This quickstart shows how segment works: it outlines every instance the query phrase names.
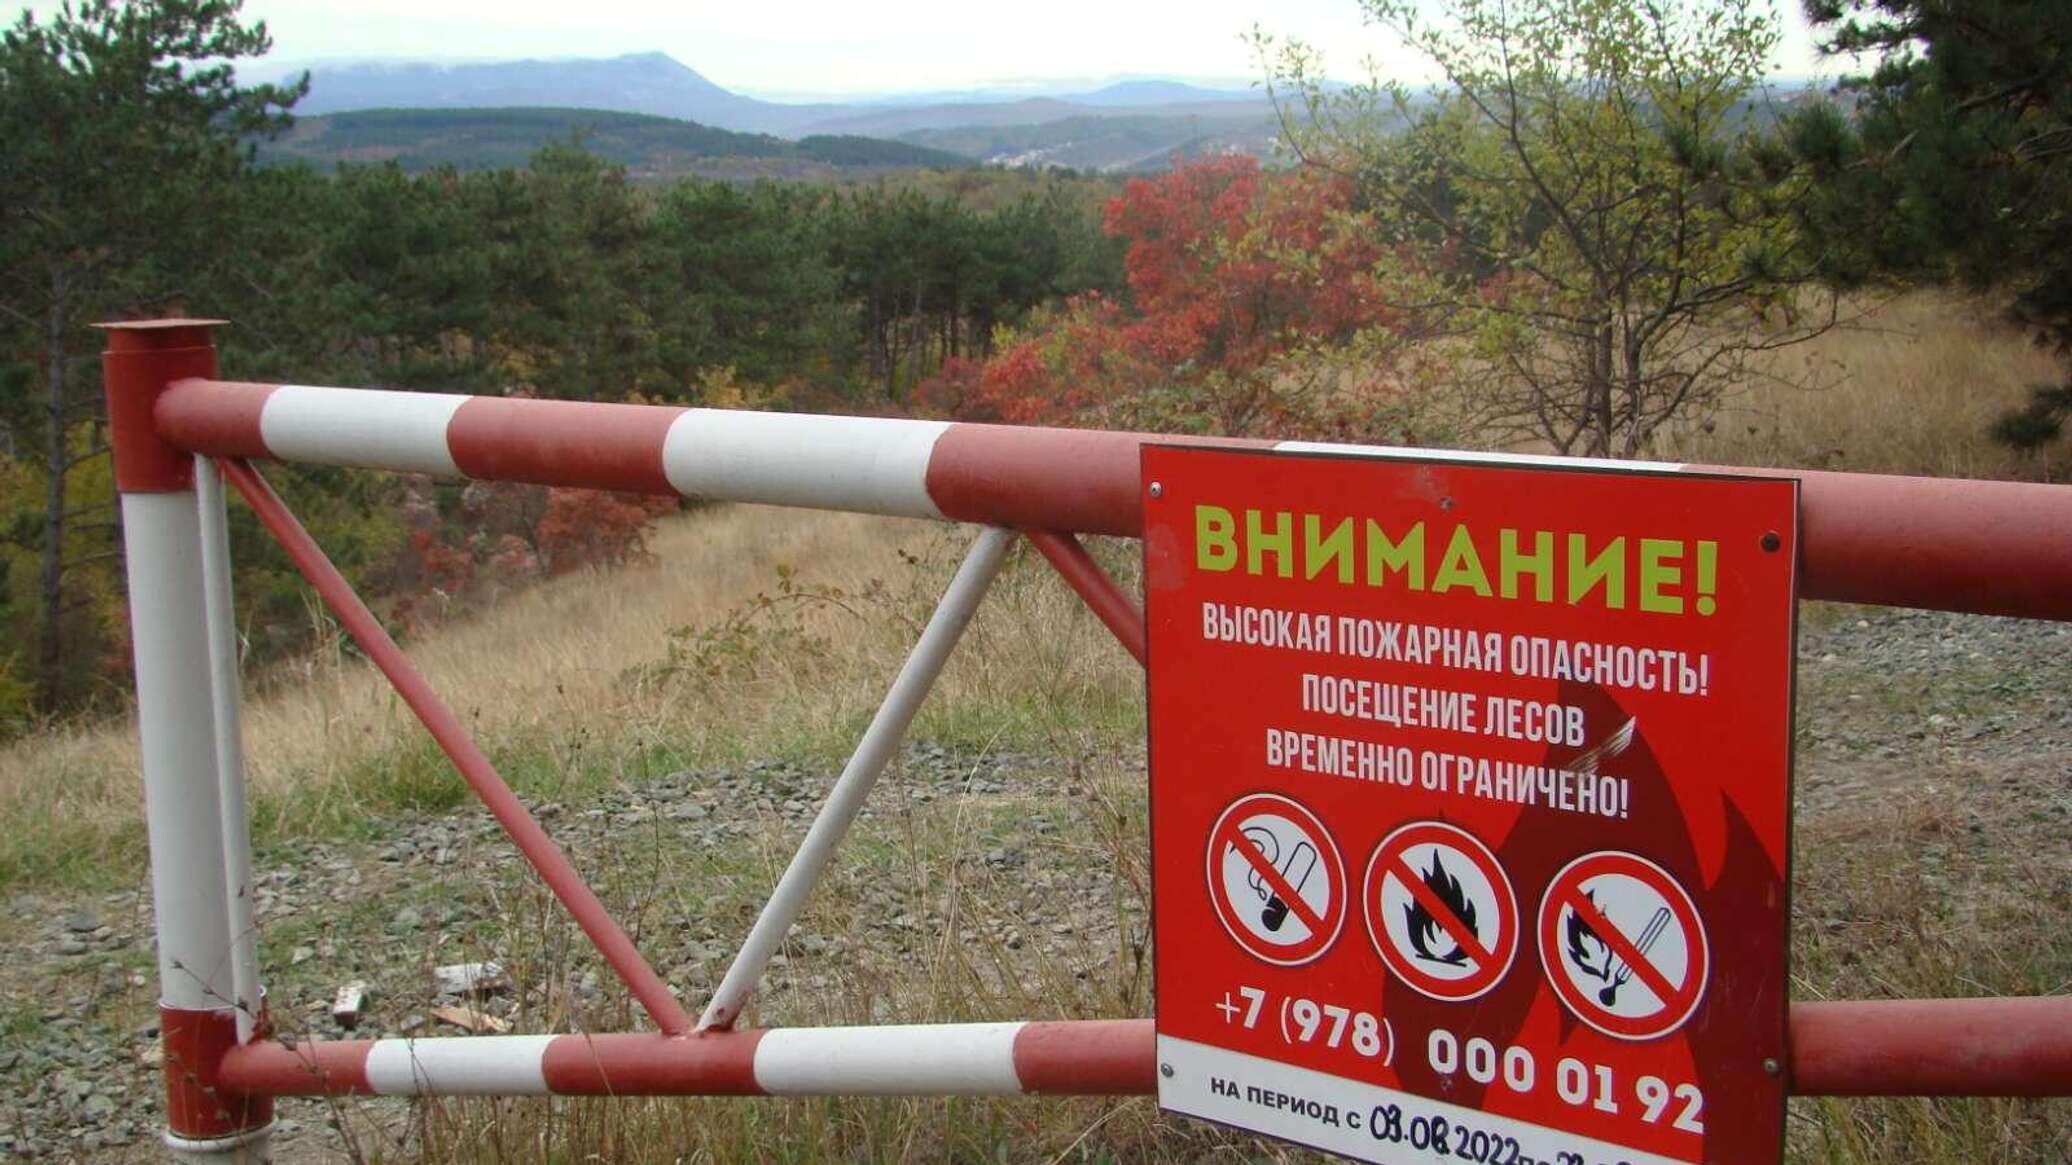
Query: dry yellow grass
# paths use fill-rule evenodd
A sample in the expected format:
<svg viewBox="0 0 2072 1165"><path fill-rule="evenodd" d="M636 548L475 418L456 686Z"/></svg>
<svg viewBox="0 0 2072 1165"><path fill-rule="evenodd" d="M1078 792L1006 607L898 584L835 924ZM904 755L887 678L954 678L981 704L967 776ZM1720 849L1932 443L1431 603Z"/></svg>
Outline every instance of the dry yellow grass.
<svg viewBox="0 0 2072 1165"><path fill-rule="evenodd" d="M709 509L663 524L652 541L657 562L614 572L608 585L586 570L510 596L476 617L452 623L410 645L411 656L440 692L489 734L519 724L565 729L579 724L633 727L671 709L630 700L616 678L619 667L657 653L672 627L719 617L770 584L777 563L810 561L831 584L856 583L895 564L891 530L905 524L850 515L798 512L776 521L753 509ZM322 652L262 678L262 691L244 706L251 791L283 792L291 774L323 776L368 752L390 746L408 727L407 716L371 667L342 663L336 652ZM68 729L17 743L0 754L0 796L17 794L40 776L92 801L110 784L134 789L138 774L130 725Z"/></svg>
<svg viewBox="0 0 2072 1165"><path fill-rule="evenodd" d="M1769 378L1737 394L1709 422L1658 437L1657 455L1673 460L1967 477L2065 480L2072 472L2064 442L2029 455L1992 443L1985 431L1996 417L2027 400L2029 385L2062 379L2063 363L1976 299L1924 290L1885 300L1860 299L1844 305L1842 324L1809 342L1769 354L1764 370Z"/></svg>
<svg viewBox="0 0 2072 1165"><path fill-rule="evenodd" d="M658 557L673 564L623 570L605 587L587 573L553 580L411 645L413 658L447 699L489 733L518 723L565 729L579 723L619 723L642 712L627 708L611 678L617 665L652 654L670 627L721 612L767 585L775 563L804 553L857 572L883 566L893 557L883 524L844 515L802 514L796 523L761 523L722 511L706 511L666 525L654 540ZM364 664L345 663L335 651L313 654L295 667L270 675L244 709L249 790L258 796L296 790L321 795L327 782L365 756L393 747L401 734L416 731L380 676ZM133 722L70 727L15 742L0 751L0 813L17 820L32 800L39 811L74 820L135 816L139 776Z"/></svg>
<svg viewBox="0 0 2072 1165"><path fill-rule="evenodd" d="M651 542L653 562L606 573L586 571L514 593L405 645L411 658L518 785L553 792L572 782L635 779L651 754L680 767L733 756L833 749L868 716L964 545L964 535L940 523L732 505L703 509L663 522ZM444 799L457 791L411 716L374 670L335 642L301 661L258 677L244 711L248 777L261 835L306 833L395 807L388 786L420 777ZM140 787L133 724L123 721L55 730L0 747L0 818L32 826L0 842L0 880L93 879L119 855L134 855L140 840ZM977 708L979 720L1008 705L1004 690L1111 688L1116 715L1131 716L1135 705L1105 656L1115 652L1061 584L1032 571L1009 571L997 590L1022 595L1016 618L985 612L948 670L926 715L951 734L976 722L949 723ZM705 680L670 664L673 643L683 664L718 663L723 675Z"/></svg>

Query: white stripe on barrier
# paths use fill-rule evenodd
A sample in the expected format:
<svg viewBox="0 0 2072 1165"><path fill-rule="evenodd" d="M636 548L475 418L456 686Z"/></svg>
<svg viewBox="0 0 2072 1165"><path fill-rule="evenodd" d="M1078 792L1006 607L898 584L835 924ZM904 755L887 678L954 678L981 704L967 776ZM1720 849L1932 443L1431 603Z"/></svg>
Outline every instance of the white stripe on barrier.
<svg viewBox="0 0 2072 1165"><path fill-rule="evenodd" d="M662 452L664 471L673 488L686 496L934 518L943 516L926 490L927 470L936 440L949 426L945 422L691 409L671 424Z"/></svg>
<svg viewBox="0 0 2072 1165"><path fill-rule="evenodd" d="M1405 459L1459 462L1488 462L1516 465L1548 466L1563 468L1596 468L1658 473L1681 473L1688 468L1684 464L1648 461L1513 453L1479 452L1458 450L1298 441L1282 441L1273 446L1276 451L1329 454L1390 459Z"/></svg>
<svg viewBox="0 0 2072 1165"><path fill-rule="evenodd" d="M461 477L448 445L447 427L455 412L470 398L460 395L282 385L268 397L260 416L261 439L269 452L278 460L371 468L448 477Z"/></svg>
<svg viewBox="0 0 2072 1165"><path fill-rule="evenodd" d="M548 1092L543 1071L544 1054L555 1036L541 1035L477 1039L457 1038L377 1040L370 1049L365 1069L368 1086L377 1094L406 1095L428 1092L443 1095L542 1095Z"/></svg>
<svg viewBox="0 0 2072 1165"><path fill-rule="evenodd" d="M184 1011L212 1011L230 1008L237 999L225 877L213 696L207 680L209 660L200 517L194 492L121 493L120 502L130 593L137 713L147 829L157 925L161 1004Z"/></svg>
<svg viewBox="0 0 2072 1165"><path fill-rule="evenodd" d="M1014 1041L1022 1022L934 1025L896 1025L842 1028L772 1029L757 1044L754 1069L757 1086L773 1095L853 1094L858 1095L1002 1095L1022 1092L1013 1057Z"/></svg>

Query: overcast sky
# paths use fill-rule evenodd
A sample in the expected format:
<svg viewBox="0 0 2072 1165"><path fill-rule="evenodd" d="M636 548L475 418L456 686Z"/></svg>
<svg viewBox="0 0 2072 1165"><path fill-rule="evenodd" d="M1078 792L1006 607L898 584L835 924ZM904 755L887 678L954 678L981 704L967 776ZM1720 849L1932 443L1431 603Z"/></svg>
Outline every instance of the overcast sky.
<svg viewBox="0 0 2072 1165"><path fill-rule="evenodd" d="M265 20L276 41L271 60L290 63L373 58L496 60L545 56L603 56L660 50L726 87L760 95L847 94L956 88L1022 79L1105 78L1126 73L1251 80L1258 72L1241 35L1256 25L1324 47L1332 76L1357 77L1362 58L1376 55L1401 75L1407 67L1385 35L1363 26L1354 0L682 0L245 0L245 15ZM1795 0L1776 0L1788 32L1773 69L1790 75L1821 72ZM29 4L0 2L10 24L21 9L55 7L42 0Z"/></svg>

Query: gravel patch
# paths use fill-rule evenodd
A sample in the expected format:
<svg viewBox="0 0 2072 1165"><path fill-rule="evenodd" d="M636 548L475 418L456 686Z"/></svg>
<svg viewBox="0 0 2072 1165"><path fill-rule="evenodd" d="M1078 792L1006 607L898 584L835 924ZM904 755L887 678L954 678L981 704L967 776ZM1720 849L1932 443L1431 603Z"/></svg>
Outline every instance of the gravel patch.
<svg viewBox="0 0 2072 1165"><path fill-rule="evenodd" d="M764 1024L940 1019L977 993L1051 1013L1078 983L1113 997L1146 972L1142 890L1114 859L1141 844L1141 798L1111 797L1112 787L1141 787L1142 754L1099 762L1120 782L1106 788L1087 778L1087 759L1027 754L962 755L925 743L911 746L874 795L845 855L770 972L755 1021ZM484 812L472 809L431 817L369 823L365 840L310 843L259 856L254 897L272 1013L280 1032L328 1037L462 1034L441 1008L529 1031L609 1030L627 1025L626 1005ZM1801 835L1957 781L1975 821L2014 814L2061 839L2072 817L2072 626L1901 610L1813 607L1800 638L1796 795ZM149 899L140 886L108 895L18 894L7 902L0 927L14 954L0 980L0 1156L57 1161L156 1160L160 1114ZM598 887L688 1007L703 1002L833 779L833 771L771 761L715 771L680 772L580 801L535 803L536 814ZM322 1101L283 1102L280 1160L341 1160L340 1112ZM495 960L511 986L465 998L437 991L436 967ZM355 1104L351 1118L387 1137L407 1137L408 1105ZM943 968L961 993L931 1000L904 988L918 959ZM331 1016L340 986L364 982L368 1005L350 1028Z"/></svg>

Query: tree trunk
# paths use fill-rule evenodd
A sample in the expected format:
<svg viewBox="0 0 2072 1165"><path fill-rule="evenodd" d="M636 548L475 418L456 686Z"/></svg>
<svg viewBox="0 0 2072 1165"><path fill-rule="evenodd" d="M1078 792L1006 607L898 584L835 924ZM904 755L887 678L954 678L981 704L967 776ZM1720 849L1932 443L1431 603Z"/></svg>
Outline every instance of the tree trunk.
<svg viewBox="0 0 2072 1165"><path fill-rule="evenodd" d="M886 370L890 357L886 322L884 316L882 293L874 286L869 294L870 317L869 332L869 375L873 381L884 379L889 381L889 374Z"/></svg>
<svg viewBox="0 0 2072 1165"><path fill-rule="evenodd" d="M881 371L884 398L889 402L896 401L896 382L898 369L902 354L902 345L905 331L900 315L904 305L902 296L894 292L890 298L892 309L884 320L882 337L884 353Z"/></svg>
<svg viewBox="0 0 2072 1165"><path fill-rule="evenodd" d="M1622 382L1630 417L1620 457L1631 458L1638 456L1660 418L1651 421L1648 409L1647 384L1643 376L1645 361L1639 338L1630 333L1623 347Z"/></svg>
<svg viewBox="0 0 2072 1165"><path fill-rule="evenodd" d="M1594 339L1590 362L1591 430L1590 446L1584 453L1588 456L1605 457L1610 455L1614 430L1614 368L1613 361L1614 335L1610 325L1602 326Z"/></svg>
<svg viewBox="0 0 2072 1165"><path fill-rule="evenodd" d="M65 280L62 266L52 266L52 298L47 315L46 355L46 512L40 576L41 619L36 672L36 704L45 715L58 712L63 676L62 603L63 558L66 529L68 454L66 417Z"/></svg>

